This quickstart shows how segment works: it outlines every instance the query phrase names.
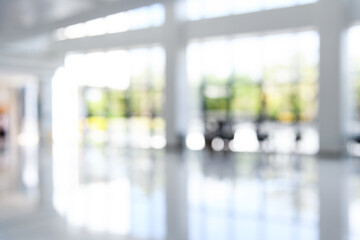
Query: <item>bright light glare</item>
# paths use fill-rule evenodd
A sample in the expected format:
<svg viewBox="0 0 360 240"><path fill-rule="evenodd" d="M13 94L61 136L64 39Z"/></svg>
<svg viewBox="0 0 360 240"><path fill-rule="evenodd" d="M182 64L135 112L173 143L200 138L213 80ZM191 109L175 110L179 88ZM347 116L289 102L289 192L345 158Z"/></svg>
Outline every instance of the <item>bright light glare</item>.
<svg viewBox="0 0 360 240"><path fill-rule="evenodd" d="M53 117L53 142L60 142L69 143L69 141L73 143L78 143L79 136L78 135L78 118L79 114L78 101L77 87L75 83L67 73L64 68L59 68L56 72L53 78L52 83L52 91L53 97L52 101Z"/></svg>
<svg viewBox="0 0 360 240"><path fill-rule="evenodd" d="M103 18L99 18L97 19L96 19L89 21L84 24L84 31L87 36L91 36L102 35L106 33L105 22Z"/></svg>
<svg viewBox="0 0 360 240"><path fill-rule="evenodd" d="M203 63L203 74L208 75L212 75L221 78L226 78L232 73L233 69L233 63L231 55L231 45L228 41L224 40L219 40L217 41L213 41L205 42L202 47L202 52L201 52L203 60L207 59ZM218 60L221 59L221 61Z"/></svg>
<svg viewBox="0 0 360 240"><path fill-rule="evenodd" d="M259 11L270 9L288 7L297 5L313 3L317 0L236 0L238 1L230 0L187 0L186 11L187 9L187 16L189 20L197 20L203 18L210 18L229 15L234 14L238 14Z"/></svg>
<svg viewBox="0 0 360 240"><path fill-rule="evenodd" d="M209 18L228 15L231 13L231 1L229 0L222 0L220 3L219 0L206 0L206 4L203 5L205 15L204 13L205 18Z"/></svg>
<svg viewBox="0 0 360 240"><path fill-rule="evenodd" d="M153 5L115 14L110 15L103 18L99 18L91 20L86 22L73 25L63 28L56 30L54 35L57 40L61 40L81 38L93 36L103 35L111 33L115 33L151 27L159 26L163 24L165 19L165 10L163 4L153 4Z"/></svg>
<svg viewBox="0 0 360 240"><path fill-rule="evenodd" d="M241 37L212 39L203 41L198 40L189 44L187 50L187 64L189 84L194 91L192 101L192 121L197 120L202 121L201 117L203 113L201 106L202 97L200 95L200 88L202 83L206 83L207 77L211 80L228 81L230 76L233 74L240 80L258 82L263 80L271 86L266 89L269 97L275 96L278 89L277 83L291 83L298 79L311 82L316 88L316 71L319 58L318 54L319 42L319 38L318 33L311 31L306 32L279 34L260 36ZM259 150L259 144L254 130L254 126L236 126L236 130L235 139L229 143L229 148L234 151L254 152ZM286 136L282 134L276 138L275 148L288 152L295 148L289 145L289 141L283 139L291 139L292 143L295 138L291 132L292 136ZM318 138L316 137L310 138L306 138L298 144L303 149L307 149L306 153L316 151ZM216 89L208 85L205 90L206 96L216 98L225 96L223 89L217 86ZM243 106L240 107L244 110L245 119L248 119L248 115L257 114L253 105L251 112ZM254 93L250 100L257 98ZM311 94L311 92L304 91L304 94ZM269 106L273 104L269 98ZM358 45L357 40L352 43ZM308 73L315 73L313 76ZM305 141L308 141L306 148ZM224 89L227 88L223 83Z"/></svg>
<svg viewBox="0 0 360 240"><path fill-rule="evenodd" d="M84 24L80 23L81 24L77 24L70 26L66 27L63 32L63 36L67 39L72 39L85 37L86 35L84 27Z"/></svg>
<svg viewBox="0 0 360 240"><path fill-rule="evenodd" d="M296 42L297 36L293 34L281 34L279 35L274 35L268 36L263 39L263 43L264 51L263 60L264 68L270 69L274 66L286 66L275 71L275 75L273 80L280 83L293 81L295 78L293 69L291 68L292 60L296 54L297 49Z"/></svg>
<svg viewBox="0 0 360 240"><path fill-rule="evenodd" d="M27 187L32 188L37 187L39 182L38 173L38 165L36 161L37 160L36 158L34 159L31 155L35 152L31 153L31 149L30 152L26 153L29 155L25 157L27 158L22 175L22 179L24 183Z"/></svg>
<svg viewBox="0 0 360 240"><path fill-rule="evenodd" d="M161 4L155 4L151 6L150 5L148 9L149 13L149 18L151 22L151 26L160 26L164 23L165 19L165 10L163 5Z"/></svg>
<svg viewBox="0 0 360 240"><path fill-rule="evenodd" d="M124 90L128 88L130 84L130 70L129 72L130 67L128 59L128 53L123 50L117 51L111 51L106 54L104 63L98 65L103 67L102 72L103 73L104 85L110 88Z"/></svg>
<svg viewBox="0 0 360 240"><path fill-rule="evenodd" d="M286 128L277 129L274 132L272 142L274 146L276 152L285 153L289 153L295 150L295 134L292 128L288 127L284 127Z"/></svg>
<svg viewBox="0 0 360 240"><path fill-rule="evenodd" d="M34 133L20 133L18 137L18 141L19 145L24 147L26 146L30 147L31 146L36 146L39 142L39 138L38 134Z"/></svg>
<svg viewBox="0 0 360 240"><path fill-rule="evenodd" d="M262 0L256 0L248 1L244 0L246 1L236 1L234 5L234 13L245 13L249 12L260 11L262 8L261 4Z"/></svg>
<svg viewBox="0 0 360 240"><path fill-rule="evenodd" d="M201 150L205 148L205 141L204 137L202 133L190 133L186 138L186 145L189 149L194 150Z"/></svg>
<svg viewBox="0 0 360 240"><path fill-rule="evenodd" d="M107 33L112 33L123 32L128 31L130 27L129 24L129 19L127 13L119 13L117 14L111 15L105 18L105 25L107 29Z"/></svg>
<svg viewBox="0 0 360 240"><path fill-rule="evenodd" d="M262 76L262 56L263 52L261 46L262 42L259 37L251 37L249 38L241 38L237 39L232 42L233 46L232 48L234 63L234 68L237 74L244 76L248 75L254 81L260 81Z"/></svg>
<svg viewBox="0 0 360 240"><path fill-rule="evenodd" d="M131 74L135 76L139 75L145 72L150 62L148 56L149 58L149 53L148 49L142 48L138 48L140 49L134 49L129 52L129 58L131 66Z"/></svg>
<svg viewBox="0 0 360 240"><path fill-rule="evenodd" d="M67 76L71 77L73 82L79 85L97 87L108 87L114 89L126 90L130 84L130 70L128 51L120 50L118 51L102 52L96 52L88 54L73 54L66 57L65 62L65 69Z"/></svg>
<svg viewBox="0 0 360 240"><path fill-rule="evenodd" d="M135 9L128 12L129 17L130 21L130 27L132 30L150 27L151 26L151 22L149 20L149 8L147 7L143 7L141 8Z"/></svg>
<svg viewBox="0 0 360 240"><path fill-rule="evenodd" d="M80 185L79 180L79 149L73 145L63 145L55 144L53 152L53 170L54 198L53 198L55 210L65 217L71 225L85 228L93 232L105 232L113 234L118 234L125 235L129 233L131 220L130 183L128 178L120 177L112 181L104 183L95 183L87 185Z"/></svg>
<svg viewBox="0 0 360 240"><path fill-rule="evenodd" d="M201 2L197 0L187 0L186 3L187 16L189 20L197 20L202 18L203 16L203 10Z"/></svg>
<svg viewBox="0 0 360 240"><path fill-rule="evenodd" d="M360 54L360 48L359 44L360 40L360 26L354 26L356 27L352 27L349 31L349 43L348 47L350 56L353 60L352 61L353 63L356 58L359 58Z"/></svg>
<svg viewBox="0 0 360 240"><path fill-rule="evenodd" d="M270 1L264 1L264 6L266 9L279 8L292 6L296 5L297 1L298 0L272 0Z"/></svg>
<svg viewBox="0 0 360 240"><path fill-rule="evenodd" d="M189 80L192 84L197 84L202 80L202 76L215 76L219 78L226 78L235 71L237 75L244 76L248 76L254 81L260 81L263 77L263 69L267 67L270 68L275 65L282 66L285 64L292 64L295 55L300 52L306 63L316 65L318 61L318 47L319 41L318 34L314 32L309 31L296 34L279 34L262 37L255 37L239 38L230 41L225 39L202 42L194 42L189 44L187 52L188 53L187 64ZM281 82L291 81L294 79L292 67L287 67L285 71L277 71L277 77L275 80Z"/></svg>
<svg viewBox="0 0 360 240"><path fill-rule="evenodd" d="M150 143L152 148L157 149L163 149L166 145L166 140L164 136L162 136L156 135L158 136L153 136L151 139L151 143Z"/></svg>
<svg viewBox="0 0 360 240"><path fill-rule="evenodd" d="M350 208L349 214L350 220L350 224L352 232L355 235L360 235L360 229L358 228L358 224L360 220L360 213L359 215L360 209L360 202L357 198L357 200L351 203Z"/></svg>
<svg viewBox="0 0 360 240"><path fill-rule="evenodd" d="M246 125L242 126L236 130L233 141L231 141L230 146L229 146L232 151L241 152L254 152L258 151L259 147L259 144L257 138L256 133L252 126L249 124L250 125Z"/></svg>
<svg viewBox="0 0 360 240"><path fill-rule="evenodd" d="M72 225L84 227L94 232L109 232L107 233L126 235L130 231L130 219L131 211L129 195L130 195L130 185L128 179L119 179L108 183L97 183L84 187L78 189L72 196L68 196L70 199L69 203L72 203L67 207L66 214L67 218Z"/></svg>
<svg viewBox="0 0 360 240"><path fill-rule="evenodd" d="M78 161L79 157L79 150L76 144L62 143L61 144L55 143L53 146L52 154L53 158L52 168L53 170L53 185L54 189L53 200L53 204L55 209L60 215L64 216L68 210L70 200L69 196L73 196L77 195L73 192L78 188L79 182L79 165Z"/></svg>
<svg viewBox="0 0 360 240"><path fill-rule="evenodd" d="M231 184L227 181L220 181L217 179L208 178L205 182L204 187L204 191L205 197L206 195L205 201L208 206L217 207L222 207L226 206L226 199L230 196L232 189L230 188L232 188Z"/></svg>
<svg viewBox="0 0 360 240"><path fill-rule="evenodd" d="M299 142L298 147L298 151L301 152L308 154L316 154L319 150L319 135L318 131L314 128L307 128L302 130L302 140Z"/></svg>

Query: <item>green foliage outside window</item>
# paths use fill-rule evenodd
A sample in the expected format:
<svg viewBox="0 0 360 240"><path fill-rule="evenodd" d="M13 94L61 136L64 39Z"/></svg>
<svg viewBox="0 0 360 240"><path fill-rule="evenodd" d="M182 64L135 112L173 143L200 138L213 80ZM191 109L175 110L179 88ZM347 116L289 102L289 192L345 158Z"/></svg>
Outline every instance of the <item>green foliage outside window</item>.
<svg viewBox="0 0 360 240"><path fill-rule="evenodd" d="M86 89L85 98L85 102L87 107L88 113L88 117L97 116L104 116L104 118L107 114L107 101L105 92L100 88L93 88L89 89Z"/></svg>
<svg viewBox="0 0 360 240"><path fill-rule="evenodd" d="M261 113L261 101L262 95L265 99L265 111L267 119L273 121L289 122L300 121L306 122L312 120L316 117L317 107L317 84L315 80L315 69L308 69L308 72L301 76L306 76L309 78L296 82L284 82L280 83L270 80L266 80L262 85L258 82L252 80L247 76L242 76L234 75L227 79L217 79L213 76L204 78L204 81L200 89L203 104L203 108L209 113L218 114L224 113L228 107L233 118L254 119Z"/></svg>

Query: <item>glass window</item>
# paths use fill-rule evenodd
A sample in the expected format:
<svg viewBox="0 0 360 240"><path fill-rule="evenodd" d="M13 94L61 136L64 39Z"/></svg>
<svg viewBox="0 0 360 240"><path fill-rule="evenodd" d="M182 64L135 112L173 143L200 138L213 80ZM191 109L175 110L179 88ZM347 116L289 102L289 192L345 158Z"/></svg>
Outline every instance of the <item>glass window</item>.
<svg viewBox="0 0 360 240"><path fill-rule="evenodd" d="M72 99L78 99L79 105L78 113L80 133L80 140L85 144L100 146L105 144L113 146L129 146L145 148L162 148L166 145L165 136L165 123L163 117L163 90L165 85L164 78L164 69L165 59L163 49L159 47L124 50L101 51L83 54L71 54L66 57L63 76L64 81L76 86L78 96Z"/></svg>
<svg viewBox="0 0 360 240"><path fill-rule="evenodd" d="M349 31L349 43L348 48L349 46L350 70L350 75L352 87L353 91L351 95L353 96L353 110L354 114L353 123L351 129L356 134L360 134L360 126L359 122L360 118L360 49L359 45L360 37L360 26L353 26Z"/></svg>
<svg viewBox="0 0 360 240"><path fill-rule="evenodd" d="M88 36L91 36L102 35L106 33L106 28L104 27L106 23L104 18L99 18L87 22L83 25L85 34Z"/></svg>
<svg viewBox="0 0 360 240"><path fill-rule="evenodd" d="M165 10L163 4L154 4L152 5L128 11L110 15L103 18L100 18L85 22L86 23L80 23L56 30L54 35L57 40L61 40L81 38L90 36L94 36L127 31L159 26L163 24L165 20Z"/></svg>
<svg viewBox="0 0 360 240"><path fill-rule="evenodd" d="M313 153L317 152L317 135L314 124L317 112L317 74L318 52L318 35L313 32L299 32L301 33L282 34L259 37L231 37L193 42L188 47L188 76L192 97L191 121L188 138L198 137L200 132L205 135L205 143L207 139L207 134L225 134L221 129L231 128L234 135L229 146L234 151L257 151L259 147L257 131L260 127L269 134L268 151L287 152L295 150L300 152ZM298 142L290 140L298 137L297 132L301 132L302 140ZM225 143L218 143L218 148L225 148Z"/></svg>
<svg viewBox="0 0 360 240"><path fill-rule="evenodd" d="M233 14L237 14L253 12L272 9L277 8L281 8L299 5L313 3L317 0L250 0L252 1L246 0L186 0L187 11L187 15L189 20L197 20L205 18L210 18L229 15Z"/></svg>

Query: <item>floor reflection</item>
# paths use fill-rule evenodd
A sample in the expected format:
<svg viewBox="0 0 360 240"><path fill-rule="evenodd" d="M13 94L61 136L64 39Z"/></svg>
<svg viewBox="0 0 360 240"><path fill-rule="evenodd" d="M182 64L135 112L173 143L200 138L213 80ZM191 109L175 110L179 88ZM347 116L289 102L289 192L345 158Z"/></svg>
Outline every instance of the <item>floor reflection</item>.
<svg viewBox="0 0 360 240"><path fill-rule="evenodd" d="M314 159L304 157L299 165L293 156L271 156L247 155L242 154L229 156L228 159L219 158L204 162L198 169L191 172L189 179L190 186L189 190L190 214L190 239L317 239L318 223L316 185Z"/></svg>
<svg viewBox="0 0 360 240"><path fill-rule="evenodd" d="M357 239L360 235L357 225L360 214L360 163L358 159L344 160L321 160L311 156L282 155L276 154L215 153L187 151L174 153L160 150L122 150L111 148L80 148L63 145L54 145L52 149L21 149L15 152L7 151L0 153L0 239L106 239L217 240L247 239L266 240Z"/></svg>

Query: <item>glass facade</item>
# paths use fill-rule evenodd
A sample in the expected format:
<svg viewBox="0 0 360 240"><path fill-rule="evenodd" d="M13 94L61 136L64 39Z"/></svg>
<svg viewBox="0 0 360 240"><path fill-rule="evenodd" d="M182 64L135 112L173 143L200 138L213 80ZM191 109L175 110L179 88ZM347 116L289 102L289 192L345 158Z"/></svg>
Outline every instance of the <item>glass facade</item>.
<svg viewBox="0 0 360 240"><path fill-rule="evenodd" d="M163 116L164 62L164 53L162 48L158 47L125 50L101 51L84 54L72 54L67 56L64 69L65 73L62 80L72 82L77 90L71 93L77 95L78 107L76 111L79 119L78 127L80 132L80 140L84 145L108 146L128 146L144 148L162 148L166 145L165 136L165 125Z"/></svg>
<svg viewBox="0 0 360 240"><path fill-rule="evenodd" d="M354 26L349 29L348 39L349 43L348 46L349 66L350 88L352 89L350 94L351 100L349 101L353 103L352 108L353 115L352 122L352 126L351 128L353 133L358 134L360 133L360 125L358 124L360 120L360 49L359 45L360 37L360 26Z"/></svg>
<svg viewBox="0 0 360 240"><path fill-rule="evenodd" d="M318 36L315 32L301 32L295 33L273 35L258 37L232 37L192 42L188 47L188 76L192 97L192 114L189 134L198 133L212 127L207 125L215 125L221 122L231 122L235 131L235 137L233 142L232 149L242 151L257 151L259 147L255 132L255 123L260 122L269 131L273 142L271 147L273 151L287 152L294 148L293 144L282 147L280 143L286 138L292 139L295 128L301 128L304 138L298 146L300 151L311 153L317 151L317 140L312 137L316 134L312 126L315 121L317 112ZM279 131L271 130L275 128Z"/></svg>
<svg viewBox="0 0 360 240"><path fill-rule="evenodd" d="M211 38L189 39L186 61L190 100L188 108L189 121L185 144L191 149L202 149L210 145L213 150L226 150L252 152L263 150L286 153L295 152L313 154L318 151L319 143L316 122L318 103L318 80L319 38L317 32L313 31L288 30L280 34L270 34L258 33L246 36L242 35L219 36ZM127 50L101 51L69 55L65 62L65 69L69 69L78 83L79 106L81 139L83 143L91 142L99 145L115 143L122 146L130 145L142 148L161 148L165 146L165 121L163 115L165 92L165 52L160 47L148 49L142 48ZM165 7L159 3L149 6L82 23L59 30L63 40L146 28L163 25L165 21ZM185 0L188 20L193 20L309 4L316 2L307 0L253 1L249 3L244 1L228 0L220 2L216 0ZM218 129L223 136L215 140ZM265 145L259 140L264 137L268 139ZM74 35L70 32L73 27ZM65 36L67 31L71 34Z"/></svg>

